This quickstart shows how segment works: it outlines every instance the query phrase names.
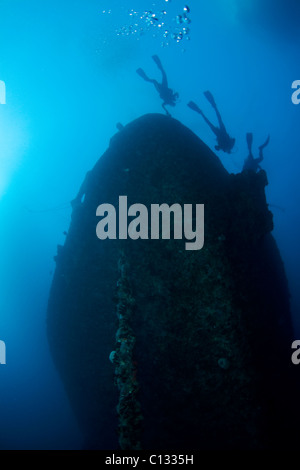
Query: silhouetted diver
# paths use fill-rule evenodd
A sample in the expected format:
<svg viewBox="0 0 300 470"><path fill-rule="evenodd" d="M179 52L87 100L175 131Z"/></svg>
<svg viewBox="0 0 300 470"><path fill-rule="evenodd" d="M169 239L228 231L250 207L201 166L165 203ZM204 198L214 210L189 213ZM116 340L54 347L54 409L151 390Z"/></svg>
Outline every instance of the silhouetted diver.
<svg viewBox="0 0 300 470"><path fill-rule="evenodd" d="M214 146L216 150L222 150L227 153L231 153L231 151L235 144L235 139L230 137L226 130L225 126L223 122L219 111L217 107L213 96L209 90L203 93L207 99L215 110L218 120L219 124L219 128L213 125L204 114L200 108L192 101L189 102L188 105L191 109L201 114L204 119L216 136L217 138L218 145Z"/></svg>
<svg viewBox="0 0 300 470"><path fill-rule="evenodd" d="M179 96L178 92L174 93L173 90L168 87L168 83L166 74L163 68L160 60L157 55L153 55L152 57L162 74L162 83L158 83L157 80L148 78L143 69L139 68L136 71L144 80L153 83L160 96L163 101L162 107L168 116L171 115L165 107L167 105L172 106L176 106L176 101Z"/></svg>
<svg viewBox="0 0 300 470"><path fill-rule="evenodd" d="M266 140L262 145L258 147L259 149L259 156L258 158L254 158L252 151L253 134L251 133L247 133L246 136L247 143L249 151L249 154L247 158L244 163L243 170L251 170L255 172L262 168L258 165L262 162L263 158L263 150L268 144L270 140L270 136L268 136Z"/></svg>

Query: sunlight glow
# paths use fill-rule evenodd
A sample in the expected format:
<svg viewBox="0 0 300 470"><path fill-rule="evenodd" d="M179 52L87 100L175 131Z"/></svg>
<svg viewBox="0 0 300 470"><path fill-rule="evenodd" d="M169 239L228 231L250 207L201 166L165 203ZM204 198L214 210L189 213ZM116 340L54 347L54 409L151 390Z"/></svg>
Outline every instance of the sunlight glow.
<svg viewBox="0 0 300 470"><path fill-rule="evenodd" d="M17 117L12 115L6 105L2 105L0 108L0 200L8 187L14 172L20 163L21 160L28 143L28 138L24 123Z"/></svg>

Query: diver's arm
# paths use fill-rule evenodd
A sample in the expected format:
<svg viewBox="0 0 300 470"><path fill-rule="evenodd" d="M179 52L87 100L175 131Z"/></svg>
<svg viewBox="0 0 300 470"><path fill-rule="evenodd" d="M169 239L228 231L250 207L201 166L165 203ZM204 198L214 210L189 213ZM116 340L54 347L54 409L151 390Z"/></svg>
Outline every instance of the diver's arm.
<svg viewBox="0 0 300 470"><path fill-rule="evenodd" d="M172 116L171 115L168 110L167 110L165 106L166 106L166 105L165 101L162 105L162 106L164 110L168 116Z"/></svg>

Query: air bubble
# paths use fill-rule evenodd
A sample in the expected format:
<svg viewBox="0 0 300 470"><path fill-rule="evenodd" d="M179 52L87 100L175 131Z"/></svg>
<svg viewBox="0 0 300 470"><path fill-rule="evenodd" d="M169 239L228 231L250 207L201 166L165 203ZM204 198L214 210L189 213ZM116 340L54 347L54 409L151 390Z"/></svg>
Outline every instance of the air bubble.
<svg viewBox="0 0 300 470"><path fill-rule="evenodd" d="M190 18L185 15L184 14L182 21L187 24L190 24L191 22Z"/></svg>
<svg viewBox="0 0 300 470"><path fill-rule="evenodd" d="M152 37L160 38L162 47L170 46L171 42L177 43L182 42L182 39L190 40L190 29L188 26L191 22L189 17L190 9L188 5L186 5L182 8L181 13L175 16L168 17L168 9L157 9L157 5L153 2L152 9L139 11L132 9L127 10L129 20L127 24L117 29L115 33L119 36L134 36L138 39L142 34L150 33ZM103 13L110 13L112 10L103 10ZM172 0L165 0L166 3L170 3ZM168 37L168 41L164 40Z"/></svg>

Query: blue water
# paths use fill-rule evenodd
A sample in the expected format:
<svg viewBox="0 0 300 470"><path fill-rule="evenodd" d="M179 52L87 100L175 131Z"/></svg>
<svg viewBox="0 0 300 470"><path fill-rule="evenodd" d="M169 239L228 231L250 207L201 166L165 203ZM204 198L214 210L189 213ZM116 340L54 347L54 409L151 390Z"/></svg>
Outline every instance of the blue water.
<svg viewBox="0 0 300 470"><path fill-rule="evenodd" d="M202 92L208 89L212 91L229 133L236 138L235 152L231 155L219 152L220 159L230 173L240 172L247 154L245 132L254 132L254 154L270 133L271 138L262 165L268 176L267 198L274 215L274 234L281 252L289 282L296 337L300 337L299 231L299 187L300 107L292 104L292 81L300 79L299 52L300 35L298 28L300 15L298 1L276 0L191 0L185 3L180 0L134 1L125 0L71 1L3 0L0 4L0 79L6 84L6 104L0 104L0 335L6 346L6 365L0 364L0 449L76 449L81 447L81 435L49 353L46 336L46 308L55 262L56 245L64 243L64 233L69 227L71 210L69 201L74 198L86 173L106 149L119 121L124 125L145 113L162 111L160 99L153 86L143 81L135 72L141 66L150 77L160 79L160 73L150 56L158 54L168 75L170 87L179 92L180 100L175 108L170 108L172 116L190 128L214 150L214 136L201 117L186 106L188 101L194 100L214 123L217 118ZM184 6L191 10L185 15L190 21L184 19Z"/></svg>

